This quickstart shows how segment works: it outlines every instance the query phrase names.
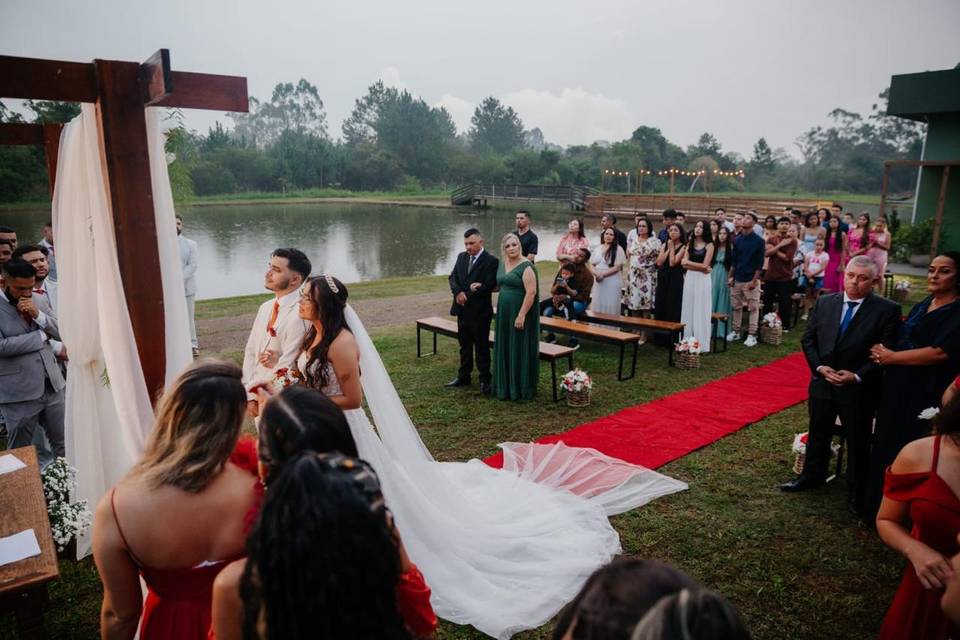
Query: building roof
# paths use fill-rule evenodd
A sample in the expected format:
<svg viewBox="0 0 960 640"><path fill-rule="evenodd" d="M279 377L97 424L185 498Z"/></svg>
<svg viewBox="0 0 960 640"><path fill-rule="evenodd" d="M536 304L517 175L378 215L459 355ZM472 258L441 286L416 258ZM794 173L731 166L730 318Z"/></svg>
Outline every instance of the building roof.
<svg viewBox="0 0 960 640"><path fill-rule="evenodd" d="M892 76L887 110L887 114L927 122L928 116L954 114L960 116L960 64L953 69Z"/></svg>

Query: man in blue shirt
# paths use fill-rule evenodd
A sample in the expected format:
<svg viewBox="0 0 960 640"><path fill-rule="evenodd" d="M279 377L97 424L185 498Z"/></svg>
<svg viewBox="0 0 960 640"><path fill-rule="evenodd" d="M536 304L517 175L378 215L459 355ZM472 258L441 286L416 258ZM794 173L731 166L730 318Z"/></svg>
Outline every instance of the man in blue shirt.
<svg viewBox="0 0 960 640"><path fill-rule="evenodd" d="M760 274L763 267L765 251L765 243L763 238L753 231L759 218L751 211L743 216L742 233L735 239L729 271L729 285L731 289L732 321L732 331L727 337L728 342L739 341L742 322L743 307L746 306L749 314L748 335L744 343L748 348L756 345L761 293Z"/></svg>

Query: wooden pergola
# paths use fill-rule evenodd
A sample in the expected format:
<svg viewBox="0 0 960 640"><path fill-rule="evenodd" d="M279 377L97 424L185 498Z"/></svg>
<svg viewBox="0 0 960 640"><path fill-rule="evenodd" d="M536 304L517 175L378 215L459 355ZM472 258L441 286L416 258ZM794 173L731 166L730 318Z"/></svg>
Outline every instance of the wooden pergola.
<svg viewBox="0 0 960 640"><path fill-rule="evenodd" d="M119 265L127 304L141 364L151 398L156 399L164 384L165 358L164 308L148 151L145 106L205 109L239 112L248 112L247 81L243 77L171 71L169 50L161 49L143 63L99 59L86 63L0 56L0 98L47 100L94 103L96 108L102 160L115 231ZM51 193L54 189L61 125L21 124L0 124L0 145L42 144L45 148Z"/></svg>
<svg viewBox="0 0 960 640"><path fill-rule="evenodd" d="M940 181L937 204L935 212L933 233L930 251L930 259L937 256L943 222L945 205L951 170L952 167L960 167L960 160L952 161L939 161L907 160L889 160L884 162L884 168L879 209L879 217L884 217L888 190L890 168L898 166L919 167L939 167L943 169Z"/></svg>

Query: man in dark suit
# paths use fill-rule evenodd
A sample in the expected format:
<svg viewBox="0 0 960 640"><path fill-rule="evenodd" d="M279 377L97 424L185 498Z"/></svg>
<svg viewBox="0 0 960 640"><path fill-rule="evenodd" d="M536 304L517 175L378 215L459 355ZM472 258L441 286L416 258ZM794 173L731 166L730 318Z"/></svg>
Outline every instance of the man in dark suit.
<svg viewBox="0 0 960 640"><path fill-rule="evenodd" d="M458 338L460 349L460 366L457 377L446 385L451 387L470 386L475 353L481 393L487 394L491 393L491 383L489 333L493 315L492 302L492 292L496 288L499 260L484 249L482 236L477 229L471 228L464 233L465 251L459 254L453 270L449 277L450 288L454 298L450 313L458 318Z"/></svg>
<svg viewBox="0 0 960 640"><path fill-rule="evenodd" d="M821 296L812 310L801 344L812 374L809 390L809 434L803 473L797 479L780 486L784 491L793 492L824 485L830 454L831 434L838 416L846 432L849 454L847 477L848 506L854 513L862 513L866 477L869 466L869 447L872 420L876 402L876 385L879 368L870 358L870 347L878 343L892 345L898 332L901 312L898 305L871 292L878 273L875 263L864 255L849 261L844 276L844 292Z"/></svg>

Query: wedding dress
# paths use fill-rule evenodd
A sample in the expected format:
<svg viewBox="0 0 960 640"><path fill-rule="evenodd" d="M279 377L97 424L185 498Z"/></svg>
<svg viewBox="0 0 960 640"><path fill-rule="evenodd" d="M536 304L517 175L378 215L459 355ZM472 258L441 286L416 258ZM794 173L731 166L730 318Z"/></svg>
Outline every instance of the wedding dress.
<svg viewBox="0 0 960 640"><path fill-rule="evenodd" d="M433 459L411 421L361 320L349 305L344 315L359 347L362 386L373 423L362 408L345 412L360 455L377 471L384 494L411 560L421 569L433 593L431 603L438 616L459 624L468 624L493 637L505 639L522 630L542 626L577 594L587 577L621 551L619 536L606 516L633 508L663 495L686 489L687 485L647 469L616 460L592 450L553 445L504 443L505 469L497 470L476 459L465 462L438 462ZM333 367L326 363L328 384L321 391L327 395L341 395ZM303 371L308 356L301 354L297 364Z"/></svg>

